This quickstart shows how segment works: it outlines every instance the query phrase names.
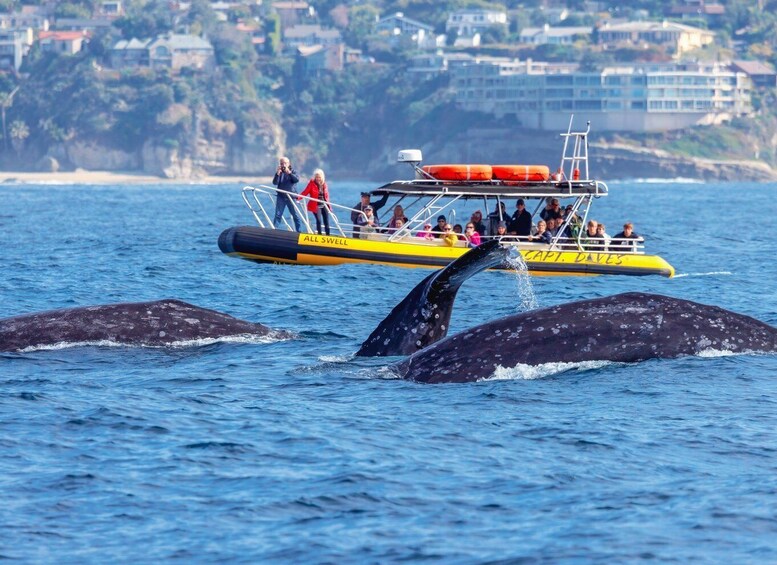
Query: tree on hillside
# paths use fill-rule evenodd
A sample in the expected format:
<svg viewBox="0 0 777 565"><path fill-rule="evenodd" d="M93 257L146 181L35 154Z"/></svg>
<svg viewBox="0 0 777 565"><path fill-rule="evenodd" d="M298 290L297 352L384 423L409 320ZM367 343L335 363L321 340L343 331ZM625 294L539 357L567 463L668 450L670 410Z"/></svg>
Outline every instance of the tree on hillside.
<svg viewBox="0 0 777 565"><path fill-rule="evenodd" d="M173 29L173 23L169 6L165 0L153 0L142 4L138 2L131 3L127 6L125 16L121 17L114 21L113 26L119 30L124 39L138 38L142 39L155 37Z"/></svg>

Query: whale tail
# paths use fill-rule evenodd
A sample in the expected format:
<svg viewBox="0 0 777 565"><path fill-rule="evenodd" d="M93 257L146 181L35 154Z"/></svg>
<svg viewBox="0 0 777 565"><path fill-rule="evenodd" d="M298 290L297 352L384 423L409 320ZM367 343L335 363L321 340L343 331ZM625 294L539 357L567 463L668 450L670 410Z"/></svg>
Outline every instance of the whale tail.
<svg viewBox="0 0 777 565"><path fill-rule="evenodd" d="M486 269L495 267L505 262L509 254L509 249L500 244L498 240L491 240L472 249L444 268L431 274L422 281L399 303L362 344L356 356L384 356L409 355L443 338L447 335L452 308L457 293L462 284L472 276Z"/></svg>

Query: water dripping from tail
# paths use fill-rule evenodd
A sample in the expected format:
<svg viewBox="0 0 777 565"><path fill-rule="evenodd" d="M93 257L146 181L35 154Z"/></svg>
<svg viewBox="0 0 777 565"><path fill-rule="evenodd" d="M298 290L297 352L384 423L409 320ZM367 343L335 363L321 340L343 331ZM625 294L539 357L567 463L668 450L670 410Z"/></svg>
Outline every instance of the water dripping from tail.
<svg viewBox="0 0 777 565"><path fill-rule="evenodd" d="M518 311L527 311L537 309L539 305L533 285L532 279L528 271L528 266L519 250L515 247L511 247L508 252L505 263L514 276L516 287L516 292L519 301L517 305Z"/></svg>

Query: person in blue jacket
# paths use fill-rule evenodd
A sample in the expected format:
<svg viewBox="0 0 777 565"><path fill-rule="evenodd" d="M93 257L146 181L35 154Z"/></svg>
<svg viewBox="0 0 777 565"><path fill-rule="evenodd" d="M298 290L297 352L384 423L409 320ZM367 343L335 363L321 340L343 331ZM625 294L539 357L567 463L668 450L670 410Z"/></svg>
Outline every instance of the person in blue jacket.
<svg viewBox="0 0 777 565"><path fill-rule="evenodd" d="M292 167L289 159L285 156L280 158L279 165L272 182L276 186L281 190L296 193L296 185L299 181L299 177L296 171ZM279 192L276 195L276 205L274 219L274 225L277 229L281 221L286 207L287 207L294 223L297 232L301 232L301 222L290 195Z"/></svg>

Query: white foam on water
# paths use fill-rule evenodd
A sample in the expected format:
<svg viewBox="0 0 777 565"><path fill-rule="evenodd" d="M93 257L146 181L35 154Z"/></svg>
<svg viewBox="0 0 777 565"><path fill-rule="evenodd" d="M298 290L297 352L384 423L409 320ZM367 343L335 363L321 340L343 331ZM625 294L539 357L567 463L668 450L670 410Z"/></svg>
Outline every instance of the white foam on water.
<svg viewBox="0 0 777 565"><path fill-rule="evenodd" d="M318 361L324 363L331 363L336 364L343 363L347 363L351 361L353 357L352 353L351 355L323 355L318 357Z"/></svg>
<svg viewBox="0 0 777 565"><path fill-rule="evenodd" d="M726 357L745 354L752 353L755 352L735 352L727 350L723 350L710 348L705 349L700 351L695 356L706 358Z"/></svg>
<svg viewBox="0 0 777 565"><path fill-rule="evenodd" d="M693 273L689 273L675 274L674 278L692 277L715 276L730 276L734 273L727 271L711 271L713 272Z"/></svg>
<svg viewBox="0 0 777 565"><path fill-rule="evenodd" d="M513 367L506 368L502 366L497 366L492 376L479 380L533 380L543 378L570 371L583 371L592 370L607 366L616 364L614 361L603 361L565 362L553 362L536 365L520 364Z"/></svg>
<svg viewBox="0 0 777 565"><path fill-rule="evenodd" d="M155 349L201 347L218 343L259 344L268 344L287 340L292 338L271 333L263 336L245 334L215 338L201 338L189 340L181 340L162 345L130 344L108 340L102 340L71 342L63 342L52 344L32 345L18 351L21 353L40 351L60 350L78 347L118 347L122 348L133 347Z"/></svg>

